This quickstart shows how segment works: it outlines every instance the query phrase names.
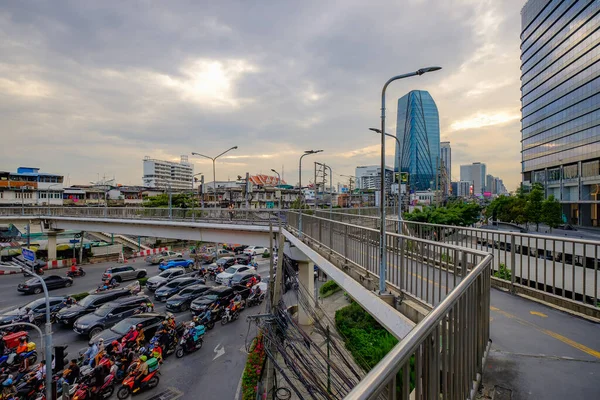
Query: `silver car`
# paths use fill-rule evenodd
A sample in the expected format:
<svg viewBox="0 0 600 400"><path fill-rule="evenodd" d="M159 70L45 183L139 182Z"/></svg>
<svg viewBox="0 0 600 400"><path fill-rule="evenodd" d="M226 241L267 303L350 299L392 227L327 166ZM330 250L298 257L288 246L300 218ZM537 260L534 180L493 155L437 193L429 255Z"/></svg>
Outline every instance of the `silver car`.
<svg viewBox="0 0 600 400"><path fill-rule="evenodd" d="M144 269L137 269L133 267L129 266L119 266L117 267L113 267L107 268L102 276L102 280L108 280L116 282L122 282L128 280L139 279L143 278L147 275L147 271Z"/></svg>
<svg viewBox="0 0 600 400"><path fill-rule="evenodd" d="M159 264L164 261L167 261L177 259L182 259L183 257L182 253L171 251L164 251L157 254L147 256L145 260L147 263L152 264Z"/></svg>

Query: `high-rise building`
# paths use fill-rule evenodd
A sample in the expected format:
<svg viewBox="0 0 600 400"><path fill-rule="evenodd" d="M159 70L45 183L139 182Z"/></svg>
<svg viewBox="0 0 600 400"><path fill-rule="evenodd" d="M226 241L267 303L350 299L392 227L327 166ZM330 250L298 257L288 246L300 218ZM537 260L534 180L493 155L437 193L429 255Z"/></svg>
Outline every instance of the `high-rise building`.
<svg viewBox="0 0 600 400"><path fill-rule="evenodd" d="M449 190L449 186L451 181L452 173L451 153L451 149L450 142L446 141L447 142L440 142L440 157L447 179L448 186L447 190Z"/></svg>
<svg viewBox="0 0 600 400"><path fill-rule="evenodd" d="M193 189L193 174L194 168L192 164L188 162L188 157L182 154L180 163L175 162L153 159L145 157L143 161L143 183L144 187L167 190L166 189L184 190Z"/></svg>
<svg viewBox="0 0 600 400"><path fill-rule="evenodd" d="M493 194L495 193L495 177L489 174L486 176L485 192L489 192Z"/></svg>
<svg viewBox="0 0 600 400"><path fill-rule="evenodd" d="M357 166L355 170L356 181L356 188L366 190L374 190L376 191L380 189L381 179L381 167L376 165L374 166ZM386 193L390 193L391 185L393 181L394 175L393 169L389 167L385 167L385 181Z"/></svg>
<svg viewBox="0 0 600 400"><path fill-rule="evenodd" d="M461 165L460 168L460 181L465 181L472 182L473 178L472 177L472 165L470 164L468 165Z"/></svg>
<svg viewBox="0 0 600 400"><path fill-rule="evenodd" d="M396 145L395 170L409 173L409 188L416 191L435 189L437 182L437 172L440 166L440 134L438 109L432 97L427 91L417 90L408 93L398 100L397 128L396 135L401 145Z"/></svg>
<svg viewBox="0 0 600 400"><path fill-rule="evenodd" d="M470 181L459 181L457 185L457 197L470 197L471 195L471 190L472 182Z"/></svg>
<svg viewBox="0 0 600 400"><path fill-rule="evenodd" d="M522 24L521 29L522 177L523 184L527 186L537 182L544 185L546 196L553 195L563 204L563 214L569 223L587 225L600 225L600 62L599 32L600 22L600 1L586 0L529 0L521 10Z"/></svg>

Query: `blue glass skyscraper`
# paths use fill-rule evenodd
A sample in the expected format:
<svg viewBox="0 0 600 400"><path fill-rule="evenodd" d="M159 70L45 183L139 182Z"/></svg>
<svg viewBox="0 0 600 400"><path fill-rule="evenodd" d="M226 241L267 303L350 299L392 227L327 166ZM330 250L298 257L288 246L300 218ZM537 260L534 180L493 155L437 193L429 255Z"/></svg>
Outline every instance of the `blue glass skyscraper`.
<svg viewBox="0 0 600 400"><path fill-rule="evenodd" d="M395 170L409 173L409 184L410 190L434 190L436 186L436 174L440 161L440 134L438 108L428 91L414 90L405 95L398 100L398 107L396 135L400 142L396 147Z"/></svg>

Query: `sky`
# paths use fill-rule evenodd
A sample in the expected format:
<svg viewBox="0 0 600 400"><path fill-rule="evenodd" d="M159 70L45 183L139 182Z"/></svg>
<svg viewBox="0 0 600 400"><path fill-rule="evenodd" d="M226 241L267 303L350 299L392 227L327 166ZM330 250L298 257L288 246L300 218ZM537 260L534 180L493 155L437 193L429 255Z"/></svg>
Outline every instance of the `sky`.
<svg viewBox="0 0 600 400"><path fill-rule="evenodd" d="M274 167L288 183L298 183L298 159L304 150L323 149L322 153L303 158L303 184L313 179L313 160L331 165L335 182L346 182L356 166L380 163L379 136L367 129L380 126L381 89L387 78L428 66L442 66L442 70L392 83L387 91L387 131L395 133L397 99L411 90L428 90L436 101L440 116L441 140L452 142L452 180L459 180L459 164L486 162L488 172L503 179L508 190L514 190L520 180L520 51L520 12L525 0L447 0L239 1L55 1L3 1L0 11L0 170L14 171L18 166L35 166L46 172L65 174L65 184L85 184L105 175L127 185L142 185L142 159L146 157L177 161L181 155L189 155L196 169L212 181L212 161L190 155L194 152L214 156L235 145L239 148L217 160L217 180L236 179L237 175L268 173ZM394 138L387 141L386 162L393 167Z"/></svg>

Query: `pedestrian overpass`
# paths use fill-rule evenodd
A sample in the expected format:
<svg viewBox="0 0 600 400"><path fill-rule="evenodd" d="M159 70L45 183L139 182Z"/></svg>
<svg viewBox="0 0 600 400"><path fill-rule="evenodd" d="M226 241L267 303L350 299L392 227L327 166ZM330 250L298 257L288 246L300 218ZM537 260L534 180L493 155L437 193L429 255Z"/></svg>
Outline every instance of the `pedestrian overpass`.
<svg viewBox="0 0 600 400"><path fill-rule="evenodd" d="M395 398L397 385L403 388L399 398L434 399L475 398L490 348L490 323L495 307L491 306L490 285L503 286L515 293L541 292L539 299L552 298L580 313L593 317L598 291L597 262L591 272L572 263L570 270L563 256L561 268L548 275L546 260L531 267L530 253L523 255L525 239L532 246L533 235L499 239L498 232L472 231L468 228L402 224L388 219L385 249L387 255L386 294L377 293L379 275L379 218L370 210L363 210L361 215L329 211L303 212L301 225L299 213L292 211L262 210L168 210L164 209L100 208L0 209L0 221L27 221L40 224L48 231L65 229L222 242L252 243L268 246L274 235L281 233L289 243L288 254L300 262L299 279L309 285L312 280L312 263L316 264L401 341L346 397L351 400L384 397ZM545 238L555 246L570 246L583 245L584 256L592 254L597 257L599 243L574 243ZM501 270L499 256L512 271L512 276L493 277L492 272ZM600 353L583 345L583 351L600 358ZM299 313L299 318L309 322L308 316ZM548 293L550 285L555 292Z"/></svg>

